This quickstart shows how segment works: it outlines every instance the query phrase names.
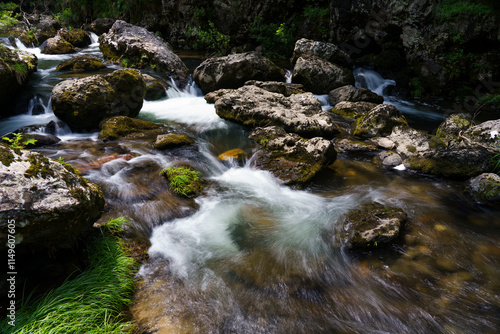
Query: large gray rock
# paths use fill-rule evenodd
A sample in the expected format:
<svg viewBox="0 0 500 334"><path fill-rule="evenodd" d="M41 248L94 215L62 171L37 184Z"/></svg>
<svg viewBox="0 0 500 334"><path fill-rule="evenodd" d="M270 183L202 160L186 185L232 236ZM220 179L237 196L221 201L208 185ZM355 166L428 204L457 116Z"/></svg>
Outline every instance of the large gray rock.
<svg viewBox="0 0 500 334"><path fill-rule="evenodd" d="M66 80L53 87L51 101L54 114L67 123L72 130L79 131L89 131L98 129L100 122L106 118L120 115L133 117L137 116L142 107L146 89L142 75L138 71L129 69L122 69L106 75L95 75L83 78Z"/></svg>
<svg viewBox="0 0 500 334"><path fill-rule="evenodd" d="M352 63L350 56L336 45L335 44L318 41L311 40L303 38L298 40L295 44L292 60L293 65L297 60L297 59L303 56L316 56L332 63L344 65L348 65Z"/></svg>
<svg viewBox="0 0 500 334"><path fill-rule="evenodd" d="M256 52L247 52L245 53L233 54L225 56L209 58L202 62L195 70L193 74L194 79L205 92L209 92L225 88L237 88L243 86L247 80L276 81L284 80L284 72L271 61Z"/></svg>
<svg viewBox="0 0 500 334"><path fill-rule="evenodd" d="M85 47L91 44L91 39L89 33L88 33L82 29L78 28L69 29L65 28L61 28L57 33L57 35L61 36L62 38L74 46L80 48Z"/></svg>
<svg viewBox="0 0 500 334"><path fill-rule="evenodd" d="M286 97L282 94L269 92L255 86L244 86L236 90L229 90L225 91L220 95L214 94L215 106L217 114L223 118L247 126L256 127L264 125L268 126L273 125L281 127L288 132L293 132L306 137L313 137L320 136L330 138L339 133L337 125L333 122L331 114L322 110L319 101L310 93L296 94Z"/></svg>
<svg viewBox="0 0 500 334"><path fill-rule="evenodd" d="M69 54L77 52L76 48L70 43L64 39L60 35L56 35L56 36L48 39L42 44L41 49L41 53L48 54Z"/></svg>
<svg viewBox="0 0 500 334"><path fill-rule="evenodd" d="M331 141L318 137L307 140L294 133L287 133L279 127L272 126L264 128L257 128L251 133L250 138L263 147L252 159L252 165L257 168L269 171L288 185L300 185L310 180L321 170L333 163L336 159L337 154Z"/></svg>
<svg viewBox="0 0 500 334"><path fill-rule="evenodd" d="M151 68L181 78L186 78L188 73L188 69L178 56L174 53L169 45L161 37L157 36L144 28L133 25L121 20L117 20L107 34L102 35L100 42L100 49L105 59L130 67L143 68Z"/></svg>
<svg viewBox="0 0 500 334"><path fill-rule="evenodd" d="M0 118L8 116L8 108L5 107L8 103L12 101L12 98L27 81L31 74L37 70L38 58L31 53L25 51L15 50L8 48L2 44L0 44L0 104L3 106L0 109Z"/></svg>
<svg viewBox="0 0 500 334"><path fill-rule="evenodd" d="M264 81L250 80L246 82L245 81L245 85L250 85L258 87L266 90L270 92L278 93L282 94L287 97L293 94L297 94L306 93L303 89L303 85L294 83L288 83L276 81Z"/></svg>
<svg viewBox="0 0 500 334"><path fill-rule="evenodd" d="M401 227L407 221L407 215L401 208L387 207L377 202L373 202L361 209L351 211L346 217L344 223L344 227L342 235L344 240L345 245L349 248L366 247L377 247L390 242L397 238L400 232Z"/></svg>
<svg viewBox="0 0 500 334"><path fill-rule="evenodd" d="M93 224L100 216L104 208L104 201L102 193L97 186L89 182L78 174L72 166L49 159L40 154L25 150L15 150L0 144L0 199L0 237L5 241L0 244L0 251L5 252L7 247L7 234L15 236L16 254L29 253L48 252L56 248L71 248L75 242L91 230ZM16 230L13 234L9 229L8 222L13 222Z"/></svg>
<svg viewBox="0 0 500 334"><path fill-rule="evenodd" d="M340 102L346 101L353 102L369 102L378 104L382 104L384 102L384 98L368 89L364 88L357 88L352 85L345 85L347 86L340 87L329 92L329 101L330 105L334 106Z"/></svg>
<svg viewBox="0 0 500 334"><path fill-rule="evenodd" d="M382 104L375 107L365 114L361 116L356 123L356 127L354 131L354 135L362 137L374 137L387 135L391 134L393 128L398 125L407 125L407 122L405 118L395 106L386 104Z"/></svg>
<svg viewBox="0 0 500 334"><path fill-rule="evenodd" d="M347 85L354 85L355 80L351 71L343 67L336 65L325 60L314 56L303 56L298 59L293 70L293 81L304 85L305 90L318 94L326 94L335 89Z"/></svg>

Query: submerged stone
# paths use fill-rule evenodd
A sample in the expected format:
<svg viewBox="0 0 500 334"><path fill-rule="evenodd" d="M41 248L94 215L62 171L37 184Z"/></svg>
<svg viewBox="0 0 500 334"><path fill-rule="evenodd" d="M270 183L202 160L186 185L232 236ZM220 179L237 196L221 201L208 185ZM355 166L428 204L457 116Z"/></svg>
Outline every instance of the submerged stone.
<svg viewBox="0 0 500 334"><path fill-rule="evenodd" d="M164 127L160 124L124 116L116 116L106 120L100 125L101 129L99 133L98 138L104 141L111 140L115 140L133 133L141 132L158 129Z"/></svg>
<svg viewBox="0 0 500 334"><path fill-rule="evenodd" d="M193 138L185 134L178 134L170 133L168 134L164 134L157 137L156 141L153 146L156 149L162 150L167 149L193 144L195 142Z"/></svg>

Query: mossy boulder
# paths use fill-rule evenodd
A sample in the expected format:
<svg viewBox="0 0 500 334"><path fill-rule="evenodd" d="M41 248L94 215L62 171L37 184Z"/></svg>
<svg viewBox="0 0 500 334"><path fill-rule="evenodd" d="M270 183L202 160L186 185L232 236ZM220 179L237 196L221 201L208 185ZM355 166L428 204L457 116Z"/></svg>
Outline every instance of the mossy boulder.
<svg viewBox="0 0 500 334"><path fill-rule="evenodd" d="M351 71L343 67L336 65L325 60L314 56L303 56L298 59L293 70L293 81L304 85L304 90L318 94L326 94L335 89L347 85L354 85L355 80Z"/></svg>
<svg viewBox="0 0 500 334"><path fill-rule="evenodd" d="M287 185L293 185L300 186L309 181L320 171L336 161L337 153L331 141L318 137L307 140L294 133L287 133L281 128L274 126L263 128L257 128L251 133L249 138L261 146L261 150L255 154L252 160L252 165L257 168L267 170L280 179Z"/></svg>
<svg viewBox="0 0 500 334"><path fill-rule="evenodd" d="M272 61L256 52L247 52L245 53L235 54L219 57L208 58L204 61L194 70L193 77L203 90L208 93L220 89L228 88L235 89L241 87L249 80L272 81L279 81L284 79L284 71L275 65Z"/></svg>
<svg viewBox="0 0 500 334"><path fill-rule="evenodd" d="M181 166L179 167L168 167L162 170L159 174L166 177L169 182L170 187L173 192L180 196L189 198L199 195L202 189L203 185L203 181L201 177L201 173L197 171L190 167Z"/></svg>
<svg viewBox="0 0 500 334"><path fill-rule="evenodd" d="M493 148L498 148L500 140L500 119L495 120L490 120L474 126L465 131L463 135L472 141Z"/></svg>
<svg viewBox="0 0 500 334"><path fill-rule="evenodd" d="M472 124L472 115L465 113L458 114L453 114L448 117L443 123L441 123L437 130L436 135L438 137L449 142L459 140L459 136L460 132L466 131Z"/></svg>
<svg viewBox="0 0 500 334"><path fill-rule="evenodd" d="M371 137L384 136L391 134L393 128L398 125L408 125L407 120L395 106L386 104L382 104L375 107L368 112L357 119L353 135L367 138Z"/></svg>
<svg viewBox="0 0 500 334"><path fill-rule="evenodd" d="M101 130L99 133L98 138L103 141L114 140L134 133L147 131L152 130L162 129L163 125L151 122L133 118L125 116L116 116L105 120L100 124Z"/></svg>
<svg viewBox="0 0 500 334"><path fill-rule="evenodd" d="M76 242L92 230L92 225L100 216L104 209L104 200L102 192L99 188L82 177L72 166L47 158L40 154L26 150L15 150L0 144L0 156L9 155L7 163L6 159L2 159L0 165L0 179L2 183L0 190L0 236L6 241L9 227L7 222L12 222L15 226L15 233L16 253L20 254L27 253L48 252L60 248L72 248ZM0 246L1 252L6 252L7 243L3 242Z"/></svg>
<svg viewBox="0 0 500 334"><path fill-rule="evenodd" d="M75 47L79 47L80 48L85 47L91 44L91 40L90 36L87 32L82 29L78 28L69 29L69 31L67 28L63 28L59 30L57 34L59 35L65 40L71 44Z"/></svg>
<svg viewBox="0 0 500 334"><path fill-rule="evenodd" d="M365 114L377 106L377 104L372 102L357 102L343 101L334 105L334 107L331 111L334 113L343 117L353 118L357 118Z"/></svg>
<svg viewBox="0 0 500 334"><path fill-rule="evenodd" d="M335 147L338 152L371 152L379 150L376 145L368 141L364 142L363 141L355 140L347 138L343 138L341 139L335 140Z"/></svg>
<svg viewBox="0 0 500 334"><path fill-rule="evenodd" d="M56 36L48 39L42 44L41 48L41 52L45 54L69 54L77 52L76 48L70 43L64 39L60 35L56 35Z"/></svg>
<svg viewBox="0 0 500 334"><path fill-rule="evenodd" d="M375 248L389 243L397 238L403 225L407 220L407 215L402 209L394 207L386 206L376 202L373 202L360 209L354 210L348 213L344 220L342 237L345 245L349 248L364 248L368 247Z"/></svg>
<svg viewBox="0 0 500 334"><path fill-rule="evenodd" d="M165 88L159 80L150 75L146 74L142 74L144 80L146 85L146 89L145 100L147 100L152 101L161 99L167 96Z"/></svg>
<svg viewBox="0 0 500 334"><path fill-rule="evenodd" d="M492 173L484 173L474 178L469 180L467 184L467 192L479 203L493 205L498 205L500 202L500 176L496 174Z"/></svg>
<svg viewBox="0 0 500 334"><path fill-rule="evenodd" d="M116 20L109 18L98 18L90 23L90 24L84 26L85 29L93 32L99 35L106 33L110 30Z"/></svg>
<svg viewBox="0 0 500 334"><path fill-rule="evenodd" d="M52 92L51 103L55 115L68 124L71 129L75 131L90 131L98 129L101 121L107 118L120 115L123 116L136 117L142 108L145 92L145 83L139 71L128 69L118 70L106 75L94 75L83 78L66 80L54 86Z"/></svg>
<svg viewBox="0 0 500 334"><path fill-rule="evenodd" d="M11 49L0 43L0 104L2 104L2 108L0 108L0 118L10 115L10 109L7 107L12 100L13 96L17 93L22 86L26 84L31 74L37 70L38 61L37 57L29 52Z"/></svg>
<svg viewBox="0 0 500 334"><path fill-rule="evenodd" d="M100 70L107 67L99 58L89 55L79 55L67 60L61 62L56 68L57 71L62 71L85 72L91 72Z"/></svg>
<svg viewBox="0 0 500 334"><path fill-rule="evenodd" d="M100 48L104 58L112 62L120 64L127 67L144 68L149 68L163 72L168 75L186 79L188 75L188 70L186 66L182 61L172 50L169 44L160 37L149 31L144 28L133 25L121 20L116 20L108 32L102 35L100 39Z"/></svg>
<svg viewBox="0 0 500 334"><path fill-rule="evenodd" d="M178 134L170 133L168 134L164 134L157 137L156 141L153 146L156 149L160 150L174 148L192 144L194 143L194 139L186 134Z"/></svg>

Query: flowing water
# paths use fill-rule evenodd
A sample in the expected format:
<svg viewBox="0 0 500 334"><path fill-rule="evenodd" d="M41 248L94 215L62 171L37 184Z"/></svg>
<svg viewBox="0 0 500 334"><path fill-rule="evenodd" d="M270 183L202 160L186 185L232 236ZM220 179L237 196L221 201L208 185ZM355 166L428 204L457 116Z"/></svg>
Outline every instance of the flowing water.
<svg viewBox="0 0 500 334"><path fill-rule="evenodd" d="M149 242L150 261L142 266L138 274L138 287L131 313L141 332L150 333L497 333L500 325L500 209L475 205L463 192L464 184L402 171L381 169L368 155L352 159L342 156L303 190L294 190L284 186L269 173L251 168L249 162L222 162L216 156L232 148L241 148L251 157L257 148L247 138L247 129L220 119L193 83L184 92L171 85L164 100L144 102L139 118L167 124L172 130L188 133L196 138L196 145L162 152L152 149L153 138L130 138L104 143L97 140L97 135L73 133L53 115L49 102L51 87L72 75L55 72L55 65L71 55L49 56L40 54L38 49L27 49L40 55L39 71L32 77L29 90L32 97L25 114L0 120L0 133L12 132L23 126L57 121L56 134L63 139L61 143L40 149L46 156L60 158L84 170L86 177L103 188L108 206L103 219L126 216L131 220L130 236ZM348 211L372 200L404 209L410 218L397 242L391 246L359 253L346 251L339 238L343 217ZM157 174L164 167L187 163L201 171L207 180L207 190L195 200L181 199L171 194L165 180ZM444 118L442 111L416 108L413 103L395 100L384 92L384 86L395 84L367 70L358 70L358 84L377 90L406 114L431 128ZM81 52L101 56L96 43ZM88 164L113 155L118 155L97 167ZM42 127L35 131L47 131L48 127Z"/></svg>

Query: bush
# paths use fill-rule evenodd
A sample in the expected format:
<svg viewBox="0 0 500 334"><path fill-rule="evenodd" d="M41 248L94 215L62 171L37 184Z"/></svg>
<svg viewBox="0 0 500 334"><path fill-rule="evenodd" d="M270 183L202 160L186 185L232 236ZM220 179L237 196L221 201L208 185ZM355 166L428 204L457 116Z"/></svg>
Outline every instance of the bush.
<svg viewBox="0 0 500 334"><path fill-rule="evenodd" d="M208 21L208 28L204 29L200 26L196 29L192 29L192 28L188 30L188 35L194 35L196 38L196 42L192 45L197 49L202 49L214 54L218 55L222 55L226 53L229 49L230 37L219 32L215 27L213 22Z"/></svg>
<svg viewBox="0 0 500 334"><path fill-rule="evenodd" d="M262 45L265 53L268 57L275 58L284 58L290 55L293 51L295 42L294 35L295 26L291 26L284 23L264 23L263 17L258 16L254 22L250 29L252 38Z"/></svg>

